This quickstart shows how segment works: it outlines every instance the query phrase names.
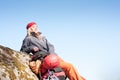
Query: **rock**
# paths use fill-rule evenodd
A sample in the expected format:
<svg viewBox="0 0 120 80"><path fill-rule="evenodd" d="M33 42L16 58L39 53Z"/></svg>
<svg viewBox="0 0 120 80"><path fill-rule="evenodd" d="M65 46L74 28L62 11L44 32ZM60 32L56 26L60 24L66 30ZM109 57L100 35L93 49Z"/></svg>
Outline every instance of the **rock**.
<svg viewBox="0 0 120 80"><path fill-rule="evenodd" d="M21 52L13 50L7 47L1 46L0 44L0 80L39 80L35 74L33 73L29 67L29 63L30 57L28 54Z"/></svg>

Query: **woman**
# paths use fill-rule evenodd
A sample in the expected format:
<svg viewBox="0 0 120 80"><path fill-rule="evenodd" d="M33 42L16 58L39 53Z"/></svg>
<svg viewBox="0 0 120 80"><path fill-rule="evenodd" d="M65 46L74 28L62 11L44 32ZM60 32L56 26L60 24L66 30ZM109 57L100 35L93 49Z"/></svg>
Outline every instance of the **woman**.
<svg viewBox="0 0 120 80"><path fill-rule="evenodd" d="M55 53L54 46L50 43L49 43L47 39L41 35L41 31L40 33L37 25L35 22L31 22L29 23L28 23L26 27L27 31L27 35L23 41L22 48L21 46L21 51L28 53L32 53L34 55L36 52L41 51L47 52L50 53ZM67 62L66 62L60 58L60 66L64 71L67 76L70 80L86 80L81 76L79 74L73 65ZM41 62L42 61L38 60L36 61L31 61L30 63L30 67L34 73L38 74L39 69Z"/></svg>

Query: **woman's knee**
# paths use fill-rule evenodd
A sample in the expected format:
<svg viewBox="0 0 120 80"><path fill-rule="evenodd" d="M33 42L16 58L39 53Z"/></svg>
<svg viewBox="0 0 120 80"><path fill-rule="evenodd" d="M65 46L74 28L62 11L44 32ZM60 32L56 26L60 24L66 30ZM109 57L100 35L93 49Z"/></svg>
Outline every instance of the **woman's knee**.
<svg viewBox="0 0 120 80"><path fill-rule="evenodd" d="M30 63L29 61L29 66L31 67L36 65L36 62L35 61L31 61Z"/></svg>

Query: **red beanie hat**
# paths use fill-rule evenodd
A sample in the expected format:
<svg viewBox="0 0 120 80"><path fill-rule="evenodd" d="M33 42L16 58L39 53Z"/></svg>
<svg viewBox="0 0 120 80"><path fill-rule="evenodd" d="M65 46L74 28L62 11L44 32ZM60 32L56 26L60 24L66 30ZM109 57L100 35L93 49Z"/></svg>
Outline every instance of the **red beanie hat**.
<svg viewBox="0 0 120 80"><path fill-rule="evenodd" d="M30 22L29 24L28 22L26 29L28 29L33 25L37 23L33 22Z"/></svg>

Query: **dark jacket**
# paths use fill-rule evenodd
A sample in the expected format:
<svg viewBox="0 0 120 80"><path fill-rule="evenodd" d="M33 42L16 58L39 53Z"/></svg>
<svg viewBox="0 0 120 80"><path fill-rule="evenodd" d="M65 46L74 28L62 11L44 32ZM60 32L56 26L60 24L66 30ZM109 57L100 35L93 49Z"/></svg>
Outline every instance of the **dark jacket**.
<svg viewBox="0 0 120 80"><path fill-rule="evenodd" d="M49 43L45 37L41 37L41 39L39 39L33 36L26 36L24 40L23 41L20 51L22 51L28 53L34 53L33 49L34 47L38 47L40 51L43 51L51 53L55 53L54 50L54 46L50 43Z"/></svg>

